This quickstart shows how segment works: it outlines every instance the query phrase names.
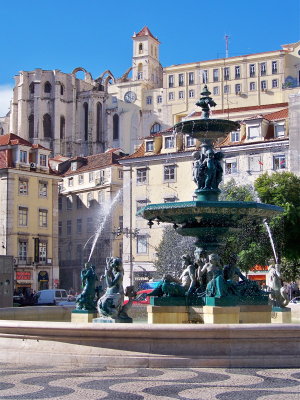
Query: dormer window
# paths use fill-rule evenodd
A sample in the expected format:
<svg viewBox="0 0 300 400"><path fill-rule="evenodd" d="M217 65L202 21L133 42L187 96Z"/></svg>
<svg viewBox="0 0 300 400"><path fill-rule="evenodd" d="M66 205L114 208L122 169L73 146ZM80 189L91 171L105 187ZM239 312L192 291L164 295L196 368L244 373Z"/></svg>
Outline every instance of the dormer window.
<svg viewBox="0 0 300 400"><path fill-rule="evenodd" d="M154 141L147 141L146 144L146 152L152 152L154 149Z"/></svg>
<svg viewBox="0 0 300 400"><path fill-rule="evenodd" d="M161 125L158 123L154 123L151 128L150 130L150 134L154 134L160 132L161 128Z"/></svg>
<svg viewBox="0 0 300 400"><path fill-rule="evenodd" d="M231 132L231 142L239 142L239 132Z"/></svg>
<svg viewBox="0 0 300 400"><path fill-rule="evenodd" d="M248 139L255 139L260 137L260 126L258 125L252 125L254 126L249 126L248 129Z"/></svg>
<svg viewBox="0 0 300 400"><path fill-rule="evenodd" d="M275 136L276 138L280 137L284 137L285 133L285 128L284 123L277 123L279 124L275 124L274 129Z"/></svg>
<svg viewBox="0 0 300 400"><path fill-rule="evenodd" d="M71 165L71 169L72 171L76 171L77 167L77 162L72 162Z"/></svg>
<svg viewBox="0 0 300 400"><path fill-rule="evenodd" d="M27 152L23 150L20 150L20 163L27 163Z"/></svg>
<svg viewBox="0 0 300 400"><path fill-rule="evenodd" d="M165 149L169 149L174 148L174 137L172 136L168 136L170 137L165 137Z"/></svg>
<svg viewBox="0 0 300 400"><path fill-rule="evenodd" d="M47 155L43 154L40 154L40 166L46 167L47 165Z"/></svg>
<svg viewBox="0 0 300 400"><path fill-rule="evenodd" d="M187 136L186 141L186 143L187 147L191 147L195 146L195 138L191 137L192 136Z"/></svg>

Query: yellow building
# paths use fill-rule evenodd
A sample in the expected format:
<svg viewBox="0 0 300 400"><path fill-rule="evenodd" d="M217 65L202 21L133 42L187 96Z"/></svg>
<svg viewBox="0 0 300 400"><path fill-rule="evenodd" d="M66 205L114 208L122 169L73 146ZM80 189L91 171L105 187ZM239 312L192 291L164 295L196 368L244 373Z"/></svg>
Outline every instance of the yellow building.
<svg viewBox="0 0 300 400"><path fill-rule="evenodd" d="M131 227L133 235L123 238L123 259L126 275L125 285L132 281L145 280L153 275L157 247L161 240L163 224L155 222L151 229L141 216L136 216L137 211L149 204L193 200L194 193L196 186L192 178L193 161L192 152L200 148L200 142L189 136L180 134L174 135L172 129L152 135L144 139L143 143L136 152L120 161L123 166L124 176L124 201L123 214L124 224ZM268 172L290 170L289 149L288 107L275 111L269 112L276 109L278 104L264 107L252 107L252 116L249 109L235 110L241 124L240 130L233 132L222 142L217 145L224 152L223 169L223 183L234 178L238 184L253 184L255 180L261 173Z"/></svg>
<svg viewBox="0 0 300 400"><path fill-rule="evenodd" d="M33 145L25 140L13 134L9 134L0 137L0 196L1 212L0 217L1 225L0 238L1 242L0 255L10 255L14 257L14 271L15 289L26 292L26 288L36 290L55 287L59 286L58 250L57 241L58 217L57 194L58 182L60 178L49 169L48 162L50 150L38 145Z"/></svg>
<svg viewBox="0 0 300 400"><path fill-rule="evenodd" d="M123 228L122 205L122 199L123 173L122 168L118 161L124 154L118 149L112 149L107 152L85 157L77 157L69 159L63 162L58 157L57 164L58 172L63 179L60 185L59 208L59 261L62 286L66 289L73 289L78 292L81 287L80 273L84 263L90 261L95 266L98 276L103 275L107 256L122 257L122 232ZM55 163L55 159L50 162Z"/></svg>

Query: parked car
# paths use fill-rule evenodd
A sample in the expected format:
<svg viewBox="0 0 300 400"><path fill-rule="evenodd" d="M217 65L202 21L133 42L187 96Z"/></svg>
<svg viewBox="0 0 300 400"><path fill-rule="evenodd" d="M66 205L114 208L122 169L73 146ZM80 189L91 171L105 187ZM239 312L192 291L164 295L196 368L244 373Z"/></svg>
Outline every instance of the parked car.
<svg viewBox="0 0 300 400"><path fill-rule="evenodd" d="M133 305L141 304L148 305L150 304L150 297L148 296L146 296L154 290L152 289L144 289L146 290L142 290L138 291L136 296L133 302ZM128 303L128 299L127 298L124 302L124 304Z"/></svg>
<svg viewBox="0 0 300 400"><path fill-rule="evenodd" d="M40 305L44 304L45 305L57 305L62 302L68 302L68 296L66 290L62 289L48 289L37 292L36 298L37 296L37 304Z"/></svg>

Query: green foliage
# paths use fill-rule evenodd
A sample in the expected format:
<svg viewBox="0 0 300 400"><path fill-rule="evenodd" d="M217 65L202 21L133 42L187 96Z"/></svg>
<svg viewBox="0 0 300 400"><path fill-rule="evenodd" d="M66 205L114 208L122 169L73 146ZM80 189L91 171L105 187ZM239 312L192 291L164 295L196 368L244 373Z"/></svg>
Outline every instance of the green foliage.
<svg viewBox="0 0 300 400"><path fill-rule="evenodd" d="M156 278L161 278L164 274L169 273L177 277L181 275L182 269L182 264L181 255L186 254L193 255L195 248L194 241L195 243L195 238L180 236L172 226L169 225L164 228L162 239L159 245L156 250L157 252L157 258L155 262L155 265L157 269L156 274Z"/></svg>
<svg viewBox="0 0 300 400"><path fill-rule="evenodd" d="M253 201L255 196L254 195L254 190L253 186L249 184L245 185L240 185L238 186L233 178L225 184L221 185L220 188L221 189L220 200L225 201Z"/></svg>

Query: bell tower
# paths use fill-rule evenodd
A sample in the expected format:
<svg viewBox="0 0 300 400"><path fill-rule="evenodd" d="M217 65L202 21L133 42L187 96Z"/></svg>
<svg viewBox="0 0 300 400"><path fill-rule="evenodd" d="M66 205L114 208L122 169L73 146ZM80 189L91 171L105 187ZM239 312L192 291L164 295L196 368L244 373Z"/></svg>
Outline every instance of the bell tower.
<svg viewBox="0 0 300 400"><path fill-rule="evenodd" d="M159 47L160 43L158 39L154 37L146 25L140 32L134 33L133 37L133 52L132 67L133 81L141 81L145 82L153 88L162 87L162 68L159 62Z"/></svg>

